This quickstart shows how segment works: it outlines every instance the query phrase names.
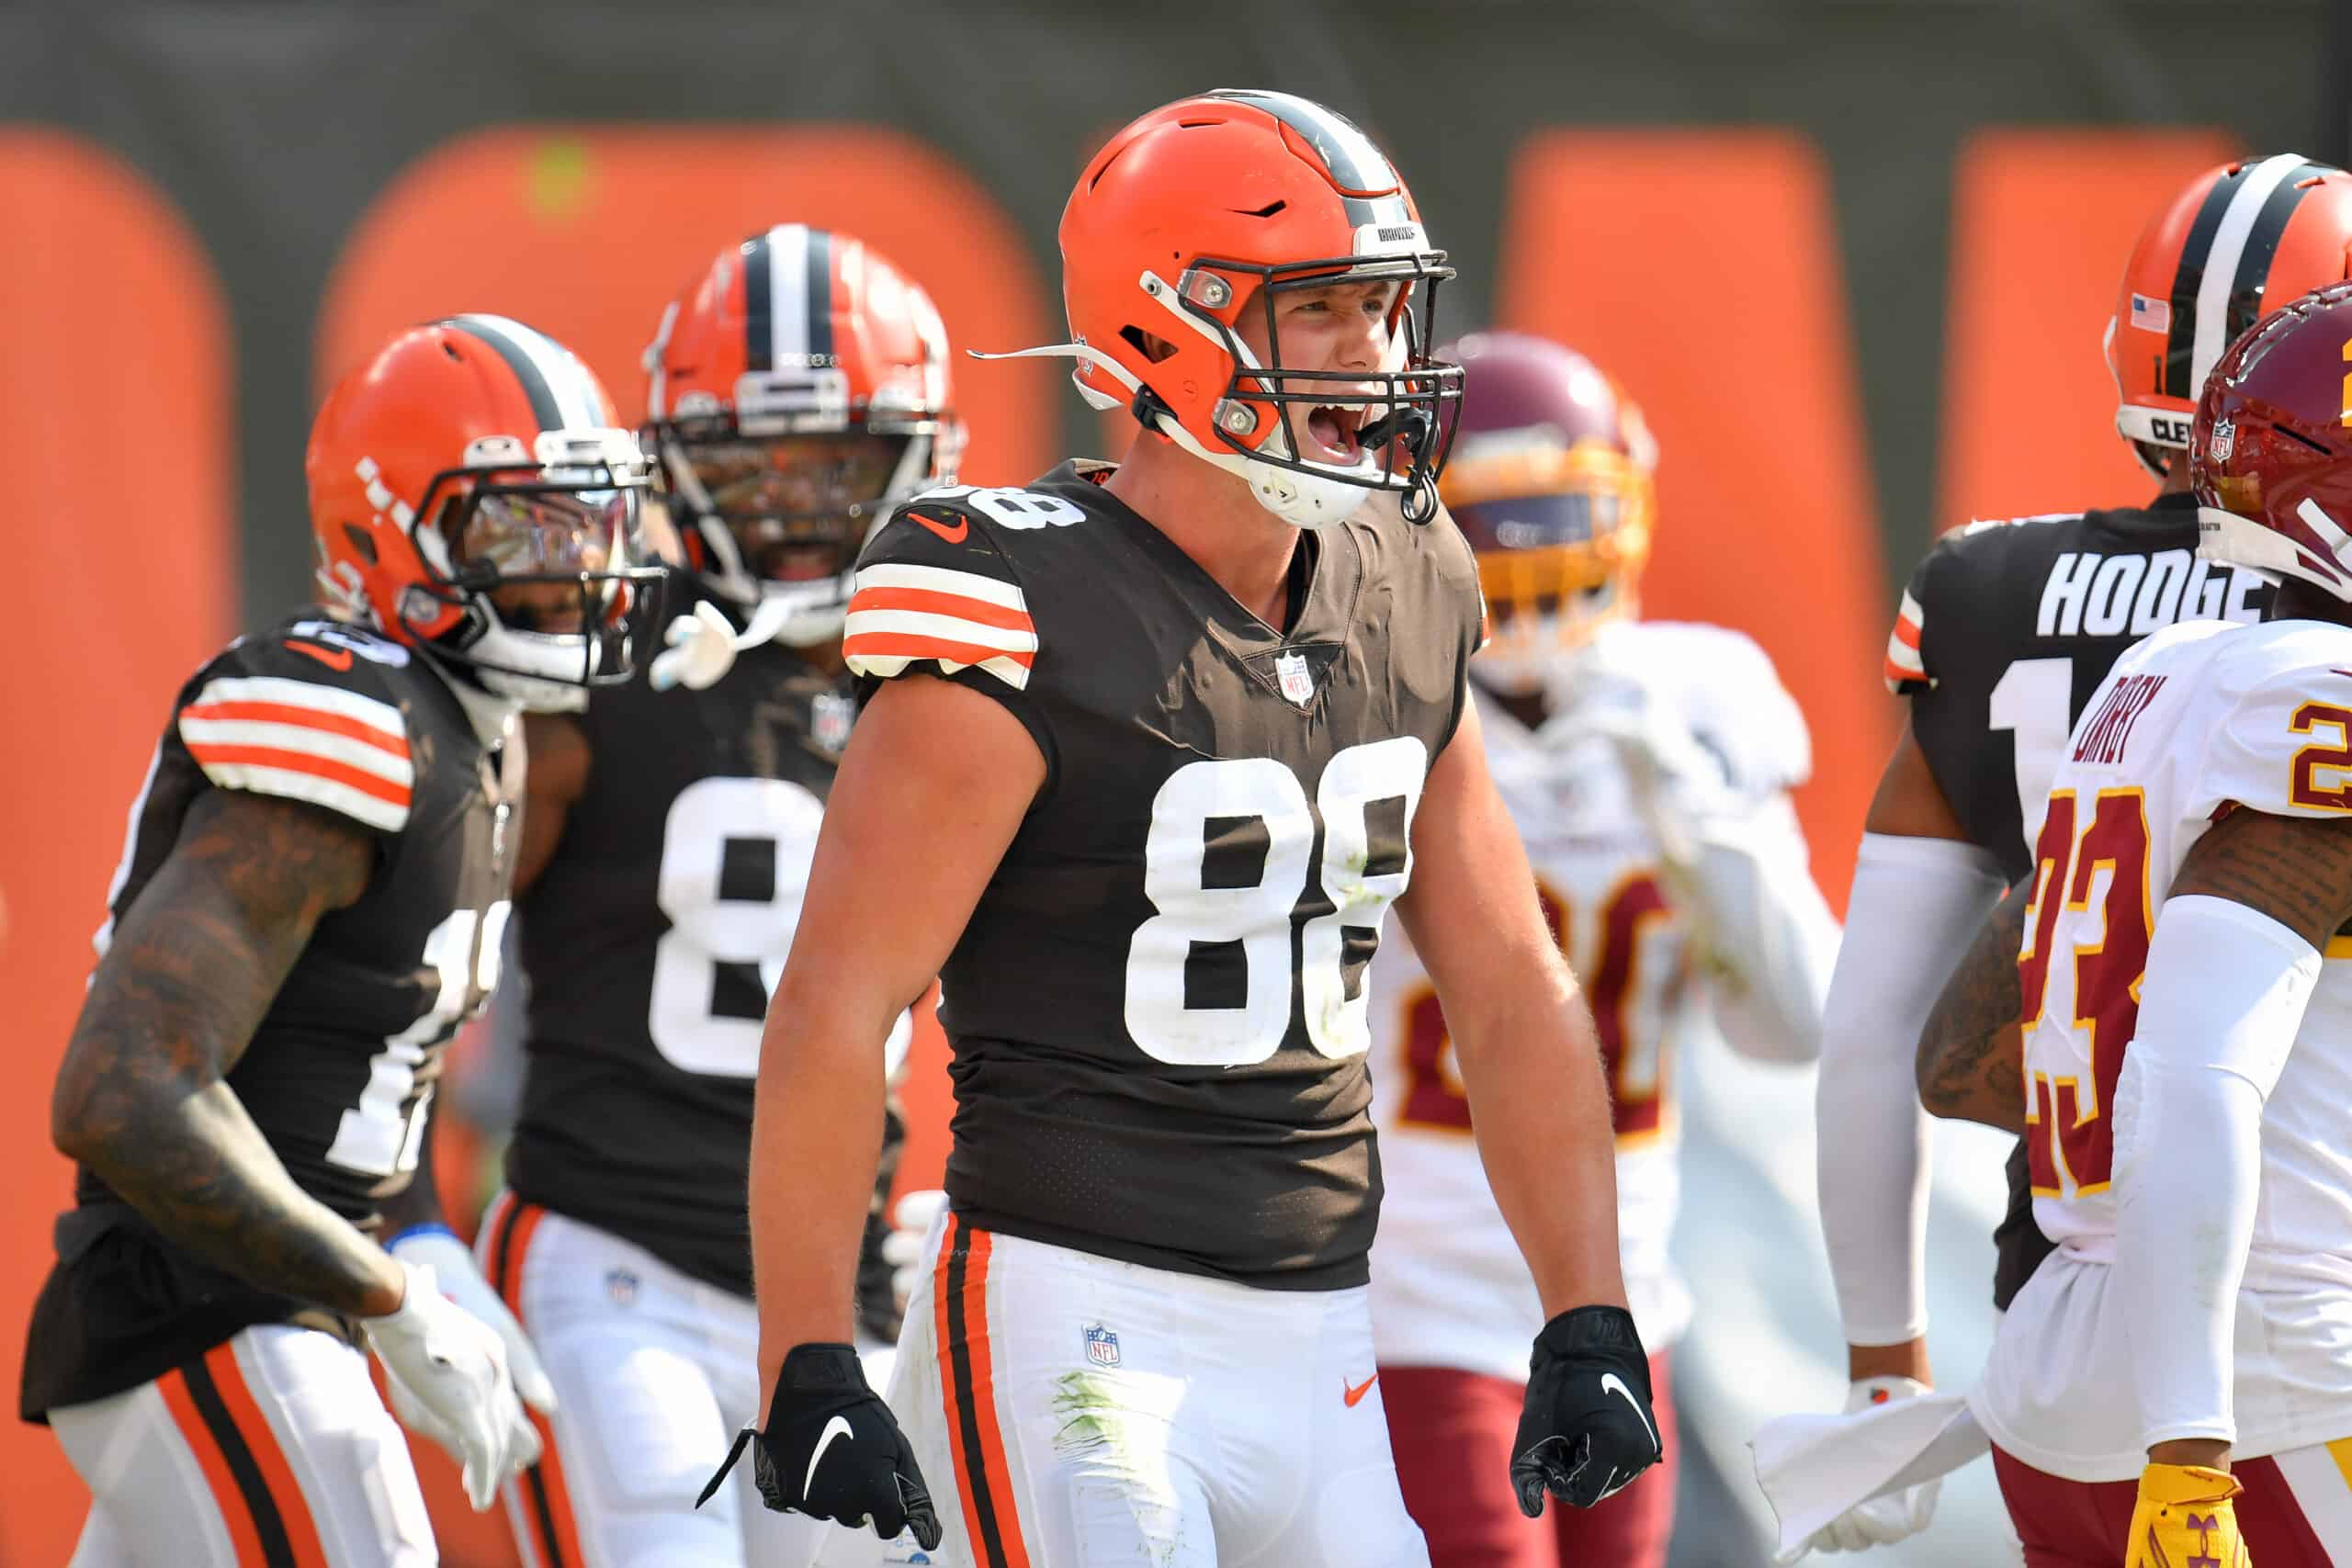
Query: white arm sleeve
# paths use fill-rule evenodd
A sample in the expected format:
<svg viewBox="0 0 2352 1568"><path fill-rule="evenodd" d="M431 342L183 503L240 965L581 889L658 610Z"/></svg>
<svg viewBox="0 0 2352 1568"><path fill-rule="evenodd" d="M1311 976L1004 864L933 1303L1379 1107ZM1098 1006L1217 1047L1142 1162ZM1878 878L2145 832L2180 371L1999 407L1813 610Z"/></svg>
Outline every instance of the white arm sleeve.
<svg viewBox="0 0 2352 1568"><path fill-rule="evenodd" d="M1824 1009L1816 1098L1817 1186L1826 1242L1848 1342L1866 1346L1902 1343L1925 1334L1927 1321L1923 1255L1928 1184L1928 1120L1917 1102L1914 1065L1917 1039L1941 987L2006 886L1991 854L1963 841L1866 833L1861 840L1839 950Z"/></svg>
<svg viewBox="0 0 2352 1568"><path fill-rule="evenodd" d="M1692 890L1704 907L1703 924L1731 982L1713 987L1716 1016L1726 1043L1752 1059L1796 1064L1813 1061L1819 1053L1824 1000L1839 940L1838 922L1812 878L1805 844L1791 800L1782 793L1736 822L1703 822L1695 835L1695 858L1688 873Z"/></svg>
<svg viewBox="0 0 2352 1568"><path fill-rule="evenodd" d="M2121 1303L2145 1444L2187 1438L2234 1440L2233 1340L2235 1309L2259 1201L2262 1111L2286 1061L2322 964L2317 951L2277 920L2224 897L2190 895L2163 904L2152 935L2136 1033L2122 1057L2113 1111L2118 1232L2113 1286Z"/></svg>

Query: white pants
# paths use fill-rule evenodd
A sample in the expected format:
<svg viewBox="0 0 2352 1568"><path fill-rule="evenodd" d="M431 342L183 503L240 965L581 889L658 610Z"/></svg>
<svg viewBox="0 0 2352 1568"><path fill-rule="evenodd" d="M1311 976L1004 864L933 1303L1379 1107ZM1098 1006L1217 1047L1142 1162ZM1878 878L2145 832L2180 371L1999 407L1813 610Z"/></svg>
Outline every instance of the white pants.
<svg viewBox="0 0 2352 1568"><path fill-rule="evenodd" d="M741 1427L764 1421L767 1392L757 1384L757 1317L752 1302L685 1275L631 1242L501 1193L486 1215L476 1245L484 1270L530 1335L559 1396L553 1421L537 1417L547 1450L544 1460L504 1489L508 1515L527 1568L808 1568L823 1526L805 1516L771 1514L759 1502L749 1462L738 1466L728 1486L697 1511L694 1501ZM869 1378L888 1380L888 1352L865 1346Z"/></svg>
<svg viewBox="0 0 2352 1568"><path fill-rule="evenodd" d="M281 1561L334 1568L433 1568L439 1559L404 1437L376 1392L365 1354L324 1332L281 1325L249 1327L195 1362L118 1395L50 1412L51 1427L95 1499L71 1568L230 1568Z"/></svg>
<svg viewBox="0 0 2352 1568"><path fill-rule="evenodd" d="M1159 1270L971 1229L944 1214L929 1238L931 1266L910 1305L888 1401L911 1441L945 1531L934 1553L829 1526L820 1562L828 1568L924 1562L948 1568L1428 1568L1427 1550L1400 1497L1377 1383L1365 1290L1284 1293Z"/></svg>

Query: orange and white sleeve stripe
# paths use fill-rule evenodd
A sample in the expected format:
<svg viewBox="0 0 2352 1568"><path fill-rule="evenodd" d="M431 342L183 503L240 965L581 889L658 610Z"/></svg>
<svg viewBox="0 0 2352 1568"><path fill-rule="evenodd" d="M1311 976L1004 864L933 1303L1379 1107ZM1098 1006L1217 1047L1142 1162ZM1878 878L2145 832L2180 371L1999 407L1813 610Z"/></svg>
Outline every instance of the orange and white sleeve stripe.
<svg viewBox="0 0 2352 1568"><path fill-rule="evenodd" d="M415 779L401 711L384 702L323 684L281 677L221 677L209 681L177 716L179 738L215 785L290 797L335 810L387 833L401 831L408 818Z"/></svg>
<svg viewBox="0 0 2352 1568"><path fill-rule="evenodd" d="M945 674L969 666L985 670L1016 689L1025 689L1039 643L1021 590L1014 584L978 573L908 563L877 563L858 570L847 615L842 652L848 668L857 675L885 678L900 674L910 663L935 660Z"/></svg>
<svg viewBox="0 0 2352 1568"><path fill-rule="evenodd" d="M1919 650L1925 613L1916 598L1907 590L1903 593L1897 617L1887 644L1883 676L1891 691L1901 692L1906 684L1934 683L1926 671Z"/></svg>

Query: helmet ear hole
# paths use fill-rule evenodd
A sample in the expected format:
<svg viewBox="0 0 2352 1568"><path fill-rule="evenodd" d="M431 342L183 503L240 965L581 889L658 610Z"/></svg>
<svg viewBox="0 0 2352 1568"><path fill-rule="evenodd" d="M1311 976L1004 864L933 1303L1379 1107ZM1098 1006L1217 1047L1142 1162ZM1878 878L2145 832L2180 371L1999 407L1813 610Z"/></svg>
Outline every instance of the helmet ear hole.
<svg viewBox="0 0 2352 1568"><path fill-rule="evenodd" d="M353 550L371 567L379 565L379 556L373 539L365 530L355 525L345 524L344 529L347 540Z"/></svg>
<svg viewBox="0 0 2352 1568"><path fill-rule="evenodd" d="M2178 456L2173 449L2144 441L2133 440L2131 444L2142 465L2154 476L2160 479L2168 477Z"/></svg>
<svg viewBox="0 0 2352 1568"><path fill-rule="evenodd" d="M1135 325L1130 324L1121 328L1119 335L1150 363L1157 364L1173 356L1178 351L1176 345L1167 340L1148 333Z"/></svg>

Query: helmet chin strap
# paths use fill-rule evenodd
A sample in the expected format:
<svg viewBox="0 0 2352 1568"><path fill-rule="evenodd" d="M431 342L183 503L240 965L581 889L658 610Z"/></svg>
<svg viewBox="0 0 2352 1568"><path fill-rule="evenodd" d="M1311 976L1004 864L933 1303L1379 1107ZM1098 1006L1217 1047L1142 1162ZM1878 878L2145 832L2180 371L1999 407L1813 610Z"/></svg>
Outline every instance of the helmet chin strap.
<svg viewBox="0 0 2352 1568"><path fill-rule="evenodd" d="M1367 487L1321 476L1297 472L1233 452L1210 450L1165 409L1151 409L1148 424L1189 454L1244 479L1261 506L1285 523L1308 530L1337 525L1352 514L1371 492ZM1100 369L1135 394L1143 390L1142 383L1114 358L1089 344L1071 343L1000 353L967 350L975 358L986 360L1066 356ZM1122 404L1080 381L1079 389L1091 405L1107 412ZM1275 434L1286 440L1288 432L1279 429Z"/></svg>
<svg viewBox="0 0 2352 1568"><path fill-rule="evenodd" d="M723 611L707 600L699 601L692 613L674 617L664 632L665 649L654 658L649 670L649 682L656 692L680 686L704 691L726 675L740 652L775 639L795 613L795 606L786 600L763 596L741 633L736 631Z"/></svg>

